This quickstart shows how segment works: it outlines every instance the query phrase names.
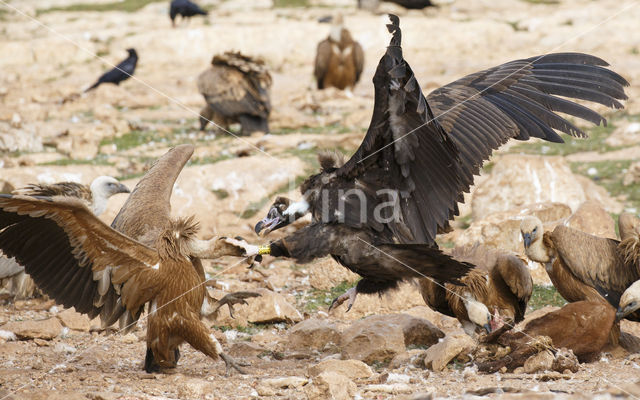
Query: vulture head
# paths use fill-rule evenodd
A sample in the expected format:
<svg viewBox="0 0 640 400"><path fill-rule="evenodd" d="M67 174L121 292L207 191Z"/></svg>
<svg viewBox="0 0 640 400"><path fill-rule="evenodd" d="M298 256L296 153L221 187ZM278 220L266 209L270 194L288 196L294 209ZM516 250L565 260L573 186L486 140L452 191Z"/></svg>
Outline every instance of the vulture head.
<svg viewBox="0 0 640 400"><path fill-rule="evenodd" d="M129 188L114 178L109 176L99 176L93 180L90 186L91 196L92 196L94 212L96 215L100 215L106 208L109 197L119 193L130 193Z"/></svg>
<svg viewBox="0 0 640 400"><path fill-rule="evenodd" d="M266 217L257 223L255 227L255 233L266 235L270 232L288 225L310 212L314 213L316 204L320 204L322 188L333 179L337 178L336 177L335 171L344 164L344 158L339 154L331 152L323 152L318 155L318 159L321 169L320 173L310 176L299 186L302 194L302 200L295 202L285 197L279 196L274 202L270 208Z"/></svg>
<svg viewBox="0 0 640 400"><path fill-rule="evenodd" d="M485 329L487 333L491 333L491 314L488 309L486 305L470 296L466 296L463 300L464 305L467 311L468 316L470 321L476 325Z"/></svg>
<svg viewBox="0 0 640 400"><path fill-rule="evenodd" d="M134 48L131 48L127 49L127 51L130 57L136 57L138 56L136 50Z"/></svg>
<svg viewBox="0 0 640 400"><path fill-rule="evenodd" d="M537 217L531 216L526 216L521 222L520 228L526 254L531 260L539 262L549 262L550 260L548 255L544 248L543 240L544 230L542 222Z"/></svg>
<svg viewBox="0 0 640 400"><path fill-rule="evenodd" d="M620 299L619 306L616 315L616 319L620 320L630 314L640 309L640 280L634 283L625 290Z"/></svg>

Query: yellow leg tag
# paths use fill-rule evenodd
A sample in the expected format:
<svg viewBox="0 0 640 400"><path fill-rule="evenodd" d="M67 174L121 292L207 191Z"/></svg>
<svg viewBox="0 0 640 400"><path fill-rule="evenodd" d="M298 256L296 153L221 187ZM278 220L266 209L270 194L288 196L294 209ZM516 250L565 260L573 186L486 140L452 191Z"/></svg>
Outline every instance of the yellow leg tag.
<svg viewBox="0 0 640 400"><path fill-rule="evenodd" d="M270 245L261 245L258 250L258 254L262 255L266 255L270 254Z"/></svg>

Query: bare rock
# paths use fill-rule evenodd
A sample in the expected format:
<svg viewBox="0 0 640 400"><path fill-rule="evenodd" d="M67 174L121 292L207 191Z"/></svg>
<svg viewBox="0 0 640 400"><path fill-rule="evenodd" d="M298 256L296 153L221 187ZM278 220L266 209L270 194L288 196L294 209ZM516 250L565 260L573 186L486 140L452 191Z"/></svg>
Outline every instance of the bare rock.
<svg viewBox="0 0 640 400"><path fill-rule="evenodd" d="M589 201L593 200L599 202L607 212L618 214L624 210L624 204L617 199L611 196L605 188L597 184L594 180L582 175L575 174L574 176L578 183L582 186L585 193L586 200Z"/></svg>
<svg viewBox="0 0 640 400"><path fill-rule="evenodd" d="M318 349L322 349L329 343L340 344L340 332L336 325L327 320L312 318L303 321L295 325L289 331L289 343L292 348L297 349L307 348Z"/></svg>
<svg viewBox="0 0 640 400"><path fill-rule="evenodd" d="M344 360L328 359L308 368L309 376L314 377L326 372L332 372L340 374L352 380L370 378L373 374L373 372L369 366L361 361L357 360Z"/></svg>
<svg viewBox="0 0 640 400"><path fill-rule="evenodd" d="M634 145L640 143L640 122L632 122L615 129L609 136L605 141L605 143L613 147Z"/></svg>
<svg viewBox="0 0 640 400"><path fill-rule="evenodd" d="M261 384L269 387L277 389L290 388L296 388L301 387L307 384L308 380L307 378L295 376L289 376L287 377L271 378L261 379Z"/></svg>
<svg viewBox="0 0 640 400"><path fill-rule="evenodd" d="M184 399L197 399L214 398L216 394L216 388L214 383L202 379L194 378L180 379L177 383L177 387L178 397Z"/></svg>
<svg viewBox="0 0 640 400"><path fill-rule="evenodd" d="M343 358L359 359L367 363L392 359L397 354L405 351L407 345L417 345L428 346L438 342L439 338L444 337L444 333L428 321L405 314L387 314L371 316L354 323L342 334L341 343Z"/></svg>
<svg viewBox="0 0 640 400"><path fill-rule="evenodd" d="M553 353L549 350L543 350L527 359L524 364L524 369L525 373L532 373L544 371L551 370L553 365L554 359Z"/></svg>
<svg viewBox="0 0 640 400"><path fill-rule="evenodd" d="M267 289L254 290L262 295L253 299L249 304L238 307L238 313L245 312L247 321L254 323L294 322L302 321L303 317L297 310L297 309L286 300L283 295L279 294Z"/></svg>
<svg viewBox="0 0 640 400"><path fill-rule="evenodd" d="M257 356L265 352L267 350L260 345L250 342L238 342L233 344L232 344L229 350L229 355L236 357L248 357Z"/></svg>
<svg viewBox="0 0 640 400"><path fill-rule="evenodd" d="M424 365L434 371L440 371L444 370L449 362L462 353L467 353L473 350L476 346L475 341L469 336L465 334L456 334L446 336L443 340L427 349L424 360Z"/></svg>
<svg viewBox="0 0 640 400"><path fill-rule="evenodd" d="M79 331L88 332L90 328L91 322L87 316L79 313L75 311L75 308L69 308L57 314L56 317L61 321L62 325L70 329Z"/></svg>
<svg viewBox="0 0 640 400"><path fill-rule="evenodd" d="M579 370L579 360L571 350L564 348L562 348L557 350L554 356L554 360L552 366L552 370L559 372L564 372L568 370L575 373Z"/></svg>
<svg viewBox="0 0 640 400"><path fill-rule="evenodd" d="M577 229L590 234L602 237L606 237L616 239L615 222L611 216L602 206L599 202L593 200L584 202L568 220L567 219L566 225L572 228Z"/></svg>
<svg viewBox="0 0 640 400"><path fill-rule="evenodd" d="M313 378L312 382L305 387L305 392L309 400L322 400L326 399L341 400L352 400L357 391L357 385L345 376L336 372L326 371Z"/></svg>
<svg viewBox="0 0 640 400"><path fill-rule="evenodd" d="M9 322L1 327L2 330L13 332L19 339L53 339L61 334L63 327L57 318L49 318L44 320L34 321L35 320Z"/></svg>
<svg viewBox="0 0 640 400"><path fill-rule="evenodd" d="M315 261L308 266L309 276L309 284L314 288L320 290L328 290L344 282L354 282L358 280L359 276L339 264L331 258L326 257Z"/></svg>

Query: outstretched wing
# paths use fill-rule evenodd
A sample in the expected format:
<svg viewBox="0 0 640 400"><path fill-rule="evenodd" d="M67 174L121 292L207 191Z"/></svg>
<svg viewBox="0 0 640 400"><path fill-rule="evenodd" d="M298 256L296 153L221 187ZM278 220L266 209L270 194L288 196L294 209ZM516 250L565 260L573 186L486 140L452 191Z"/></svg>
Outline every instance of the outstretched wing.
<svg viewBox="0 0 640 400"><path fill-rule="evenodd" d="M89 314L91 318L110 311L105 309L105 297L113 286L122 297L120 303L128 310L134 311L151 298L157 285L159 259L156 251L121 234L104 224L78 199L66 197L37 197L0 195L0 248L7 257L15 257L37 284L40 289L66 307L74 306L78 312Z"/></svg>
<svg viewBox="0 0 640 400"><path fill-rule="evenodd" d="M622 87L628 83L617 74L602 67L607 64L598 58L583 54L555 54L513 62L468 76L436 90L425 99L410 67L403 57L398 17L390 16L392 23L388 27L393 34L390 45L381 60L374 77L375 103L371 124L361 146L347 163L337 171L337 175L352 181L365 182L370 188L398 190L400 197L401 219L386 224L401 242L433 242L438 230L447 228L449 219L458 213L457 204L473 182L473 178L492 151L512 138L525 140L532 136L552 141L562 141L553 129L576 136L585 136L580 130L553 112L558 111L597 123L604 122L604 118L587 108L554 95L558 95L594 101L615 108L623 107L616 99L626 98Z"/></svg>
<svg viewBox="0 0 640 400"><path fill-rule="evenodd" d="M48 197L59 196L67 196L76 197L85 201L90 204L92 201L92 194L90 188L86 185L74 182L61 182L48 185L42 184L29 184L22 188L15 190L11 193L15 194L33 196L44 196Z"/></svg>

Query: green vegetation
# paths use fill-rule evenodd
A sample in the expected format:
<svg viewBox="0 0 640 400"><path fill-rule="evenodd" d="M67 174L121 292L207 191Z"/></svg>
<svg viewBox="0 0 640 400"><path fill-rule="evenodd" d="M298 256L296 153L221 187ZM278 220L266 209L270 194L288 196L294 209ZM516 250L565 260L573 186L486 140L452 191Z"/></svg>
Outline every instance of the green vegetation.
<svg viewBox="0 0 640 400"><path fill-rule="evenodd" d="M631 164L632 160L606 160L608 161L588 162L577 162L571 163L571 168L573 172L589 177L598 184L603 187L614 197L619 197L624 198L625 203L634 207L640 210L640 184L634 183L625 186L623 183L624 171L628 169Z"/></svg>
<svg viewBox="0 0 640 400"><path fill-rule="evenodd" d="M533 292L528 304L528 308L531 310L536 310L544 307L549 305L554 306L562 307L567 303L557 291L555 287L551 286L534 285Z"/></svg>
<svg viewBox="0 0 640 400"><path fill-rule="evenodd" d="M217 199L221 200L226 198L230 195L229 194L226 190L222 189L214 189L216 190L212 190L212 191L216 196Z"/></svg>
<svg viewBox="0 0 640 400"><path fill-rule="evenodd" d="M233 327L224 325L222 326L216 326L216 330L217 329L223 332L229 331L233 330L251 335L257 334L264 329L264 325L261 325L249 322L246 327L240 326Z"/></svg>
<svg viewBox="0 0 640 400"><path fill-rule="evenodd" d="M350 282L344 281L330 290L325 290L311 289L309 292L297 294L297 298L298 308L302 308L306 313L312 313L322 309L327 310L333 300L344 293L349 289L355 286L355 282Z"/></svg>
<svg viewBox="0 0 640 400"><path fill-rule="evenodd" d="M307 0L274 0L273 4L275 8L279 8L300 7L305 7L309 6L309 1Z"/></svg>
<svg viewBox="0 0 640 400"><path fill-rule="evenodd" d="M51 12L64 11L64 12L93 11L101 12L108 11L115 11L134 12L139 10L147 5L156 2L163 1L165 0L123 0L121 1L117 1L106 3L90 3L92 2L72 4L67 6L53 7L46 9L40 9L36 11L38 15Z"/></svg>
<svg viewBox="0 0 640 400"><path fill-rule="evenodd" d="M149 131L133 130L121 136L117 137L103 139L100 143L100 146L111 144L115 144L119 152L120 151L129 149L152 142L166 142L167 138L155 131Z"/></svg>
<svg viewBox="0 0 640 400"><path fill-rule="evenodd" d="M95 159L73 159L67 158L41 163L37 165L45 165L43 166L52 165L58 166L77 165L115 165L108 161L106 157L102 155L98 155Z"/></svg>

